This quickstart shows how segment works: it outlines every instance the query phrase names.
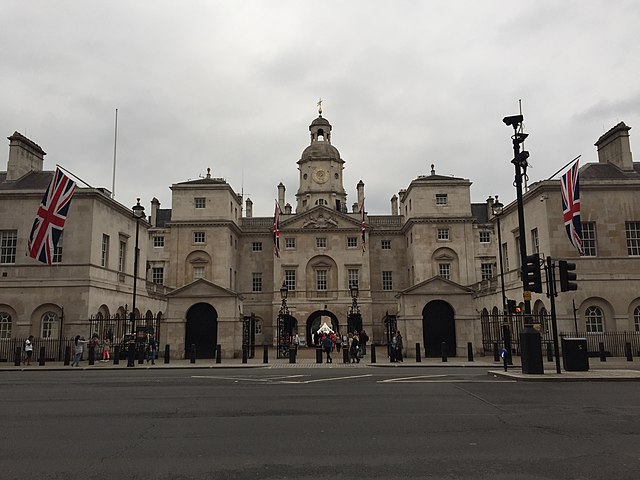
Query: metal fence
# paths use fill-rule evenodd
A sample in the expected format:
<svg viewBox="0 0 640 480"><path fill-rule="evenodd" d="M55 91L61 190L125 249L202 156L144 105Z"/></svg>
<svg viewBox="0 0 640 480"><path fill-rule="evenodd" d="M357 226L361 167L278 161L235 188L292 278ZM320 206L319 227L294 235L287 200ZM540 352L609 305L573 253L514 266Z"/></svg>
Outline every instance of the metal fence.
<svg viewBox="0 0 640 480"><path fill-rule="evenodd" d="M71 347L74 343L74 339L42 338L33 338L33 352L32 362L37 362L40 356L40 351L41 347L45 348L44 361L62 361L64 357L64 351L67 346ZM23 361L25 357L24 346L27 337L23 338L18 338L0 339L0 362L14 362L16 349L20 347L20 351Z"/></svg>
<svg viewBox="0 0 640 480"><path fill-rule="evenodd" d="M625 345L628 342L631 346L631 351L634 356L640 356L640 332L631 332L623 331L621 332L561 332L559 337L572 338L585 338L587 341L587 351L590 356L598 356L600 353L600 342L604 347L605 356L620 357L626 356Z"/></svg>
<svg viewBox="0 0 640 480"><path fill-rule="evenodd" d="M503 348L503 325L508 325L511 336L511 340L512 354L517 355L521 354L519 334L524 325L523 314L515 314L510 317L506 315L490 315L481 317L482 337L483 351L486 353L492 353L494 348L494 344L497 344L499 348ZM533 323L538 323L542 326L541 337L543 352L547 350L547 345L553 345L553 337L551 331L551 321L549 315L532 315Z"/></svg>

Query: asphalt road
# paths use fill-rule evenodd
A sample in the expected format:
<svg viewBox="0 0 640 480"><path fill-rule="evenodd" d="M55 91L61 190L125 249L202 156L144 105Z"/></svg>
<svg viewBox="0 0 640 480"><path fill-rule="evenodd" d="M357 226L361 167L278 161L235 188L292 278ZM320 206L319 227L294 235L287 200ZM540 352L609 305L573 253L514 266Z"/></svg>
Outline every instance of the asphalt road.
<svg viewBox="0 0 640 480"><path fill-rule="evenodd" d="M0 479L8 479L308 479L385 479L418 478L451 479L634 479L640 478L640 383L518 383L492 377L482 368L434 368L388 369L366 368L353 369L283 368L274 369L152 370L92 371L88 370L0 372Z"/></svg>

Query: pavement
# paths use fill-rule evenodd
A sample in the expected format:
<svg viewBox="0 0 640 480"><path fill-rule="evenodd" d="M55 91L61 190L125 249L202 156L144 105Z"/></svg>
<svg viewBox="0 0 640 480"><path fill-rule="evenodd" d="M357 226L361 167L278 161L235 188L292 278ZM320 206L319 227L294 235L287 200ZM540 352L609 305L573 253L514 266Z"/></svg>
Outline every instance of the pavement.
<svg viewBox="0 0 640 480"><path fill-rule="evenodd" d="M391 363L386 355L380 355L379 348L375 364L371 362L370 354L364 357L360 363L343 363L343 356L334 351L333 363L316 363L315 350L305 349L300 351L295 363L290 363L288 358L276 359L274 349L269 352L268 363L263 363L262 350L256 349L256 356L243 363L241 358L223 358L219 364L212 359L197 359L194 364L188 359L171 359L169 363L164 363L164 358L159 358L154 365L148 363L140 364L136 361L134 369L209 369L232 368L349 368L354 369L366 367L408 369L412 368L441 367L489 368L488 375L519 381L539 382L611 381L640 381L640 359L636 358L630 362L625 358L609 357L604 363L597 358L589 358L589 371L568 371L561 369L560 375L556 371L555 362L544 361L544 374L522 374L520 357L513 357L513 364L505 370L502 363L493 361L493 356L476 356L472 362L463 357L450 357L446 363L440 358L423 358L417 363L415 358L405 358L403 362ZM122 369L129 370L126 360L120 360L118 365L108 362L97 361L91 366L86 360L82 361L79 367L72 367L61 362L47 362L43 365L39 365L37 360L31 362L30 366L23 365L15 366L10 362L0 364L0 372L11 371L93 370L115 370Z"/></svg>

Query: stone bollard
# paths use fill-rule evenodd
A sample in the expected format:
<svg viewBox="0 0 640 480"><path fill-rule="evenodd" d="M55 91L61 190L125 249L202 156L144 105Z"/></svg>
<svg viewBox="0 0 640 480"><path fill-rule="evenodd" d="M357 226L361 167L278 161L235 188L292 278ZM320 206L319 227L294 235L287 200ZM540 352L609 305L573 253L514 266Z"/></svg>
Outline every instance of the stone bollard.
<svg viewBox="0 0 640 480"><path fill-rule="evenodd" d="M415 345L416 357L416 362L419 363L421 362L421 350L420 343L416 343Z"/></svg>
<svg viewBox="0 0 640 480"><path fill-rule="evenodd" d="M221 364L221 358L222 360L221 351L221 346L222 345L218 344L216 346L216 364Z"/></svg>
<svg viewBox="0 0 640 480"><path fill-rule="evenodd" d="M375 343L372 343L370 348L371 352L371 363L374 364L375 364L377 360L376 357L376 350Z"/></svg>
<svg viewBox="0 0 640 480"><path fill-rule="evenodd" d="M467 342L467 348L468 362L472 362L474 361L474 357L473 348L472 342Z"/></svg>
<svg viewBox="0 0 640 480"><path fill-rule="evenodd" d="M264 345L263 348L263 362L264 364L268 364L269 358L269 349L268 345Z"/></svg>
<svg viewBox="0 0 640 480"><path fill-rule="evenodd" d="M447 350L447 346L446 342L442 342L441 345L442 362L446 362L448 361Z"/></svg>
<svg viewBox="0 0 640 480"><path fill-rule="evenodd" d="M65 348L64 355L64 365L66 366L70 365L71 357L71 348L70 346L66 346ZM119 350L119 346L115 348L118 348Z"/></svg>
<svg viewBox="0 0 640 480"><path fill-rule="evenodd" d="M190 362L191 364L195 364L196 362L196 346L195 344L191 344L190 351Z"/></svg>
<svg viewBox="0 0 640 480"><path fill-rule="evenodd" d="M43 346L41 346L39 352L39 366L44 366L45 364L45 347Z"/></svg>
<svg viewBox="0 0 640 480"><path fill-rule="evenodd" d="M599 342L599 349L600 361L602 362L606 362L606 356L604 344L603 342Z"/></svg>
<svg viewBox="0 0 640 480"><path fill-rule="evenodd" d="M169 364L170 362L170 345L168 344L165 345L164 360L164 364Z"/></svg>

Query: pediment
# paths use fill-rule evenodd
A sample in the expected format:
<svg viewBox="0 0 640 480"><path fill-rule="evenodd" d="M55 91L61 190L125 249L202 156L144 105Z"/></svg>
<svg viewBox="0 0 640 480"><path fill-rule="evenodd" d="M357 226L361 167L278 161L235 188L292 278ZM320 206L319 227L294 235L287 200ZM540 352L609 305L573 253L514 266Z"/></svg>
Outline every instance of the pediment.
<svg viewBox="0 0 640 480"><path fill-rule="evenodd" d="M310 230L349 229L360 228L360 220L343 213L328 208L324 206L317 206L310 210L300 214L296 214L280 222L280 230L297 230L295 229Z"/></svg>
<svg viewBox="0 0 640 480"><path fill-rule="evenodd" d="M179 288L174 290L167 294L168 297L174 297L178 298L189 297L205 297L209 298L214 297L240 297L238 293L218 285L208 280L201 278Z"/></svg>
<svg viewBox="0 0 640 480"><path fill-rule="evenodd" d="M452 281L443 278L439 276L435 276L431 278L419 283L400 292L397 296L408 295L440 295L463 294L467 294L472 293L472 289L461 285Z"/></svg>

